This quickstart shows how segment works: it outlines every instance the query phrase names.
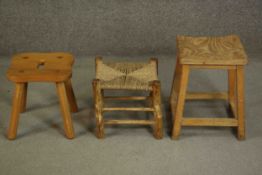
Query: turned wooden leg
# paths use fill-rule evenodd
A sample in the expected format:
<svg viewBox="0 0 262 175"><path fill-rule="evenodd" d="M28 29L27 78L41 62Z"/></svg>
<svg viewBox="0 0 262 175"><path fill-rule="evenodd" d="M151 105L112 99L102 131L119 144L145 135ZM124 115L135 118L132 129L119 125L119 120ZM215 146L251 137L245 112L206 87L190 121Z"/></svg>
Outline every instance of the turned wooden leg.
<svg viewBox="0 0 262 175"><path fill-rule="evenodd" d="M8 132L7 138L11 140L16 138L17 133L17 129L19 120L19 114L21 110L22 100L24 95L23 94L24 90L26 85L23 83L16 83L15 86L15 90L13 98L13 102L11 115L9 127Z"/></svg>
<svg viewBox="0 0 262 175"><path fill-rule="evenodd" d="M93 91L95 107L96 119L96 134L97 138L104 138L104 123L102 114L103 100L102 95L102 91L100 87L100 83L99 80L95 79L94 81L93 79Z"/></svg>
<svg viewBox="0 0 262 175"><path fill-rule="evenodd" d="M78 112L78 108L74 93L72 86L71 80L69 80L65 82L66 91L68 99L69 104L70 106L71 112Z"/></svg>
<svg viewBox="0 0 262 175"><path fill-rule="evenodd" d="M154 135L156 139L162 139L163 137L163 123L162 118L161 101L161 91L160 82L158 81L154 81L152 85L153 90L152 93L152 97L154 112L154 118L155 122L154 131Z"/></svg>
<svg viewBox="0 0 262 175"><path fill-rule="evenodd" d="M178 138L180 134L181 127L181 123L183 116L184 107L186 94L188 81L189 75L189 66L187 65L181 65L181 74L179 86L178 91L177 100L175 108L173 115L174 121L172 135L172 139L178 139Z"/></svg>
<svg viewBox="0 0 262 175"><path fill-rule="evenodd" d="M71 115L70 113L68 99L66 93L65 83L63 82L57 82L56 85L60 102L61 110L64 122L64 126L66 137L70 139L74 138L74 129L72 123Z"/></svg>
<svg viewBox="0 0 262 175"><path fill-rule="evenodd" d="M24 89L23 87L22 97L20 111L22 113L26 111L26 107L27 97L27 93L28 83L24 83Z"/></svg>
<svg viewBox="0 0 262 175"><path fill-rule="evenodd" d="M244 108L244 67L242 66L237 66L237 110L238 124L238 128L237 135L239 140L244 140L245 138L245 125Z"/></svg>

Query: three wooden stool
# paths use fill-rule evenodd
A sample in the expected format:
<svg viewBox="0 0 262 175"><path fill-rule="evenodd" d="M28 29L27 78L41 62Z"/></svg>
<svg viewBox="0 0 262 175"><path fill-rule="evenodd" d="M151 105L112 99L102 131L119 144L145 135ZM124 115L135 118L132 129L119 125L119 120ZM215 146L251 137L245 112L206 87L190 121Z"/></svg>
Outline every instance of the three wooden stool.
<svg viewBox="0 0 262 175"><path fill-rule="evenodd" d="M177 61L170 101L174 122L172 134L172 139L176 139L180 136L181 126L214 126L237 127L237 136L239 140L245 139L245 129L244 106L244 65L247 64L247 57L239 37L234 35L222 37L199 37L177 36ZM187 92L187 86L190 69L223 69L228 70L228 93L201 93ZM194 99L199 99L203 100L212 99L223 99L228 101L235 117L232 118L184 118L183 115L185 100L191 100Z"/></svg>
<svg viewBox="0 0 262 175"><path fill-rule="evenodd" d="M11 64L7 72L7 78L15 83L15 90L13 98L13 103L10 124L8 132L8 139L15 139L17 134L17 129L19 117L19 113L26 111L26 105L27 87L29 82L52 82L56 84L57 89L59 98L64 122L65 132L67 138L74 138L74 131L71 119L70 108L72 112L77 112L78 109L73 90L71 83L72 67L74 60L73 55L66 53L24 53L16 55L12 58Z"/></svg>
<svg viewBox="0 0 262 175"><path fill-rule="evenodd" d="M157 76L157 59L152 59L147 63L104 63L101 57L96 57L96 78L93 82L94 99L96 116L96 134L98 138L104 138L104 125L127 124L152 125L154 129L154 134L155 138L160 139L163 137L162 124L161 97L160 83ZM154 116L154 120L104 120L103 115L104 112L108 112L111 111L140 111L153 112ZM119 100L151 100L151 107L104 107L104 99ZM104 97L104 90L108 89L121 90L133 90L146 91L150 92L150 96L109 97Z"/></svg>

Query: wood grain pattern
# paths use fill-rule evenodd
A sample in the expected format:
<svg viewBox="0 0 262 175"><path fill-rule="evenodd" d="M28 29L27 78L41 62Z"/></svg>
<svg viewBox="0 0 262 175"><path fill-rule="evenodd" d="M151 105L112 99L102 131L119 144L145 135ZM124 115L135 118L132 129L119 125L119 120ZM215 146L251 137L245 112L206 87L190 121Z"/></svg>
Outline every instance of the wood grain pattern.
<svg viewBox="0 0 262 175"><path fill-rule="evenodd" d="M178 56L182 64L188 64L211 65L243 65L247 64L247 56L244 49L239 37L235 35L228 35L230 36L216 37L199 37L181 36L177 36L177 43L179 51Z"/></svg>
<svg viewBox="0 0 262 175"><path fill-rule="evenodd" d="M102 91L101 90L100 81L98 79L94 79L96 80L93 80L93 88L94 102L95 108L96 126L96 134L97 138L101 139L104 138L104 121L102 113L103 103Z"/></svg>
<svg viewBox="0 0 262 175"><path fill-rule="evenodd" d="M15 90L13 98L13 102L11 115L10 120L8 132L7 138L11 140L15 139L17 134L17 130L19 119L19 114L21 109L23 94L25 86L25 84L23 83L16 83L15 86Z"/></svg>
<svg viewBox="0 0 262 175"><path fill-rule="evenodd" d="M189 118L185 117L184 119L183 117L182 124L184 126L219 126L223 127L227 126L230 127L234 126L234 127L238 126L238 121L236 119L228 118L191 118L193 117Z"/></svg>
<svg viewBox="0 0 262 175"><path fill-rule="evenodd" d="M105 119L104 124L111 125L125 124L130 125L152 125L156 123L154 121L146 120L106 120Z"/></svg>
<svg viewBox="0 0 262 175"><path fill-rule="evenodd" d="M66 136L66 137L70 139L74 138L74 129L72 123L69 105L67 95L66 97L66 93L65 84L63 83L57 83L56 86L57 86L57 90L60 102L61 109L62 115L64 121L64 125Z"/></svg>
<svg viewBox="0 0 262 175"><path fill-rule="evenodd" d="M72 86L71 80L70 79L65 82L66 92L70 106L71 112L78 112L78 108L74 93Z"/></svg>
<svg viewBox="0 0 262 175"><path fill-rule="evenodd" d="M24 88L23 89L21 103L20 112L22 113L26 111L27 96L28 83L24 83Z"/></svg>
<svg viewBox="0 0 262 175"><path fill-rule="evenodd" d="M11 64L7 72L8 79L14 82L59 82L64 81L71 78L71 74L72 65L74 61L72 54L62 53L23 53L21 54L14 55L11 61Z"/></svg>
<svg viewBox="0 0 262 175"><path fill-rule="evenodd" d="M245 128L244 105L244 65L247 64L247 57L239 38L234 35L221 37L199 37L177 36L177 52L178 54L176 68L173 81L170 98L170 102L171 110L174 120L172 135L172 139L178 139L181 130L181 126L208 126L231 127L237 127L237 136L239 140L245 139ZM189 69L220 69L228 71L228 92L218 92L214 93L200 92L202 93L194 92L190 92L186 93ZM208 118L200 118L184 117L183 112L185 100L216 100L214 99L227 100L234 116L233 118L214 118L212 117Z"/></svg>
<svg viewBox="0 0 262 175"><path fill-rule="evenodd" d="M12 59L11 64L7 72L7 76L9 80L15 82L16 86L16 90L14 94L13 104L9 130L8 133L8 138L13 140L16 136L16 129L18 124L19 112L23 112L26 110L27 90L28 82L51 82L56 83L57 87L58 96L59 96L62 114L64 121L65 131L67 138L74 139L74 132L70 114L69 107L70 107L72 112L76 112L78 110L74 94L70 78L72 73L72 66L74 62L74 59L72 55L67 53L33 53L23 53L15 55Z"/></svg>
<svg viewBox="0 0 262 175"><path fill-rule="evenodd" d="M244 67L242 66L238 66L237 71L237 85L236 83L237 89L237 108L238 130L237 135L239 140L244 140L245 138L245 117L244 112L245 114L244 105Z"/></svg>
<svg viewBox="0 0 262 175"><path fill-rule="evenodd" d="M154 129L154 135L156 139L162 139L163 137L163 126L161 104L161 91L160 82L158 81L154 81L152 84L152 101L154 112L154 122L155 120Z"/></svg>
<svg viewBox="0 0 262 175"><path fill-rule="evenodd" d="M181 65L181 78L180 80L178 93L176 107L175 105L175 110L173 114L174 121L172 135L172 139L178 139L179 135L180 135L182 118L183 118L183 114L185 101L187 88L189 73L189 66L187 65Z"/></svg>

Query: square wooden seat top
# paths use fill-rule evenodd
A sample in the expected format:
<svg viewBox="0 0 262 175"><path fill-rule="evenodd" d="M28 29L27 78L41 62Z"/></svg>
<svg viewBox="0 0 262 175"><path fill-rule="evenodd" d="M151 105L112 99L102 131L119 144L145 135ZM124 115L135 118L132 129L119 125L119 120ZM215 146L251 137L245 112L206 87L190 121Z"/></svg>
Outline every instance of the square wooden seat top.
<svg viewBox="0 0 262 175"><path fill-rule="evenodd" d="M229 36L217 37L201 37L181 36L177 36L178 57L180 60L180 64L206 65L243 65L247 64L247 56L244 49L239 37L235 35L227 35Z"/></svg>
<svg viewBox="0 0 262 175"><path fill-rule="evenodd" d="M23 53L12 56L11 64L7 72L8 79L12 81L17 83L30 82L62 82L68 80L72 75L72 66L74 62L74 59L72 55L68 53L56 52L58 53Z"/></svg>

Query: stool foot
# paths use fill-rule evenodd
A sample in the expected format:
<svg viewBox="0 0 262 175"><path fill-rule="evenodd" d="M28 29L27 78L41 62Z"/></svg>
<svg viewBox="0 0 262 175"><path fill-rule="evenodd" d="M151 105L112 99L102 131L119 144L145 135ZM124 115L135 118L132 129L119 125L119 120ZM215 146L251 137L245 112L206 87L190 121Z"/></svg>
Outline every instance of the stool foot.
<svg viewBox="0 0 262 175"><path fill-rule="evenodd" d="M98 124L96 126L96 134L97 138L102 139L104 138L104 128L103 121L99 122L97 121Z"/></svg>
<svg viewBox="0 0 262 175"><path fill-rule="evenodd" d="M181 123L183 116L184 107L186 95L188 81L189 73L189 69L188 65L185 65L181 66L180 64L181 68L181 76L179 84L177 98L177 102L174 107L176 108L172 110L174 111L173 115L174 121L172 133L172 137L173 139L177 139L180 134L181 128ZM175 98L174 96L173 98ZM173 107L172 105L171 107Z"/></svg>
<svg viewBox="0 0 262 175"><path fill-rule="evenodd" d="M154 81L152 85L153 90L152 92L152 96L154 112L154 119L155 123L154 130L154 137L157 139L162 139L163 137L163 124L162 120L161 103L161 91L160 82L158 81Z"/></svg>
<svg viewBox="0 0 262 175"><path fill-rule="evenodd" d="M103 97L102 92L100 87L100 83L99 80L95 79L94 81L93 79L93 91L95 107L96 121L96 135L98 139L104 138L104 125L102 113L103 101Z"/></svg>
<svg viewBox="0 0 262 175"><path fill-rule="evenodd" d="M67 138L70 139L74 138L74 131L72 123L71 116L69 109L69 105L68 100L66 93L65 84L63 83L56 83L58 94L60 102L61 110L64 122L64 126L65 132Z"/></svg>
<svg viewBox="0 0 262 175"><path fill-rule="evenodd" d="M69 80L65 82L66 91L68 99L69 104L70 106L71 112L78 112L78 108L75 97L74 92L72 86L71 80Z"/></svg>
<svg viewBox="0 0 262 175"><path fill-rule="evenodd" d="M15 86L15 90L13 98L13 103L11 116L10 121L7 137L7 138L11 140L15 139L17 134L17 130L19 119L19 114L21 110L22 101L24 94L24 90L26 85L23 83L16 83Z"/></svg>
<svg viewBox="0 0 262 175"><path fill-rule="evenodd" d="M239 140L244 140L245 138L245 125L244 108L244 70L243 66L237 66L237 100L237 115L238 123L237 136Z"/></svg>
<svg viewBox="0 0 262 175"><path fill-rule="evenodd" d="M154 121L156 122L154 129L154 137L157 139L162 139L163 137L163 131L162 122L162 118L158 118Z"/></svg>

